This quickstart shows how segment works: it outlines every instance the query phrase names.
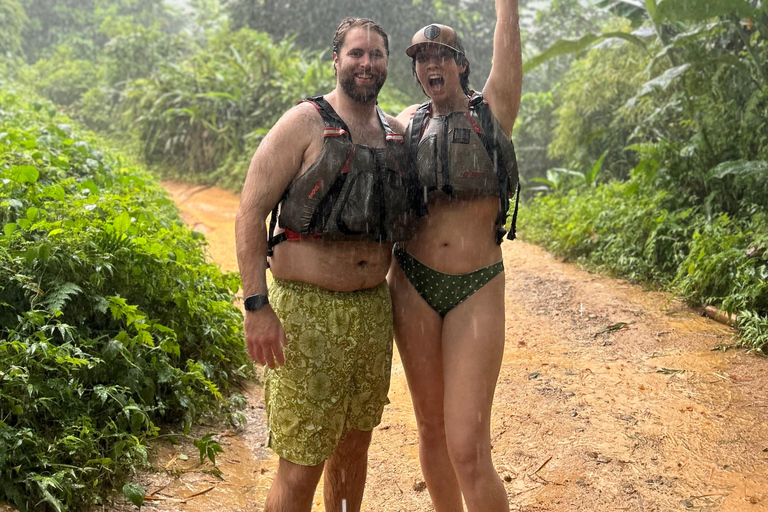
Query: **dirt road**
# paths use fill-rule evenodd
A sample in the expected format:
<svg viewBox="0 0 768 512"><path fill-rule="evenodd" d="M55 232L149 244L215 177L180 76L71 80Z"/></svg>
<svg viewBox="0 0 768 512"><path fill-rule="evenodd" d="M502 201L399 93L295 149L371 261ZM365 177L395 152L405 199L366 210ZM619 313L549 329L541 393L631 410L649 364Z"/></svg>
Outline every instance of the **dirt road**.
<svg viewBox="0 0 768 512"><path fill-rule="evenodd" d="M492 431L494 463L505 482L512 510L565 512L598 511L768 511L768 360L737 350L711 350L733 342L731 329L703 318L666 294L646 291L623 281L596 276L559 262L535 246L517 241L504 243L506 278L506 350L494 404ZM217 432L226 452L218 460L223 480L210 473L211 465L198 465L197 450L189 444L174 448L159 441L152 452L158 472L139 477L153 497L143 510L236 512L261 510L276 466L276 457L264 448L263 404L259 388L249 390L249 424L244 433L234 433L225 425L199 426L198 433ZM418 467L415 423L402 367L396 357L388 406L382 424L376 429L370 453L368 484L363 507L366 511L426 511L433 510ZM166 188L177 203L185 221L208 236L211 257L227 270L236 270L233 223L238 197L225 191L165 183ZM313 510L323 511L319 491ZM131 510L123 504L112 510Z"/></svg>

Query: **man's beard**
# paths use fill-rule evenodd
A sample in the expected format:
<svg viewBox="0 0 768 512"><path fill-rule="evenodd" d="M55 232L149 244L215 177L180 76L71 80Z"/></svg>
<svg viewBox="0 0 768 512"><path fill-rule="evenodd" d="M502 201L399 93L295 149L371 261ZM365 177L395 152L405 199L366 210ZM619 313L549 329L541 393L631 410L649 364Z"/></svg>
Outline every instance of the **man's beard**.
<svg viewBox="0 0 768 512"><path fill-rule="evenodd" d="M371 73L374 82L367 86L356 85L355 81L354 70L347 72L343 72L339 77L339 83L343 91L354 101L361 104L368 104L376 101L378 95L385 82L387 77L386 73L382 74L377 74Z"/></svg>

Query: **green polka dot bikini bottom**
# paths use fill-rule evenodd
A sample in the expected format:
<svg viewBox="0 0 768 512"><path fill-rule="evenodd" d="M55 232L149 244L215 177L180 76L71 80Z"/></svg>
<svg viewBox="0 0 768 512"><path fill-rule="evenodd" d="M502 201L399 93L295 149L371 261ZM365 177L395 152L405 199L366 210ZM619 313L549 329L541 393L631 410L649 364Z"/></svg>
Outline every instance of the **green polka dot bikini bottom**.
<svg viewBox="0 0 768 512"><path fill-rule="evenodd" d="M397 245L393 253L399 265L410 282L425 301L442 317L471 296L504 270L503 261L463 274L448 274L433 269L415 258Z"/></svg>

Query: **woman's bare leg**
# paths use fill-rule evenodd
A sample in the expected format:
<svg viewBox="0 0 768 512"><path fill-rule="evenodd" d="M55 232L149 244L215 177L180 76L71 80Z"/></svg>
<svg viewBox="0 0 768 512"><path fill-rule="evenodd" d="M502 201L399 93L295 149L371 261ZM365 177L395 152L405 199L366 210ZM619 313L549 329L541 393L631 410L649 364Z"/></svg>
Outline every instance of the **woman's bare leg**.
<svg viewBox="0 0 768 512"><path fill-rule="evenodd" d="M393 264L388 278L392 294L395 337L413 401L419 436L419 455L422 472L436 512L463 512L463 507L459 485L450 460L446 443L443 404L443 373L441 339L442 319L420 296L407 279L397 264Z"/></svg>
<svg viewBox="0 0 768 512"><path fill-rule="evenodd" d="M509 512L509 505L506 491L493 465L491 457L490 428L491 407L504 349L504 273L497 276L463 303L447 314L444 320L442 338L444 389L445 394L444 409L447 444L450 458L469 512Z"/></svg>

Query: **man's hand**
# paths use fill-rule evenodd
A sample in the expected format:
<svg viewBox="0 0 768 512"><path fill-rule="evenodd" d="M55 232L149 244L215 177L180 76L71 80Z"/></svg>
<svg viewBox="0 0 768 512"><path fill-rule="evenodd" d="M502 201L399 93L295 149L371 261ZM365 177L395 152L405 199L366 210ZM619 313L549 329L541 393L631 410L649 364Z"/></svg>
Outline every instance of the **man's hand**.
<svg viewBox="0 0 768 512"><path fill-rule="evenodd" d="M284 365L284 357L282 348L287 342L281 323L271 306L267 305L258 311L245 313L244 323L246 346L250 357L262 365L267 365L270 369L274 369L276 365Z"/></svg>

